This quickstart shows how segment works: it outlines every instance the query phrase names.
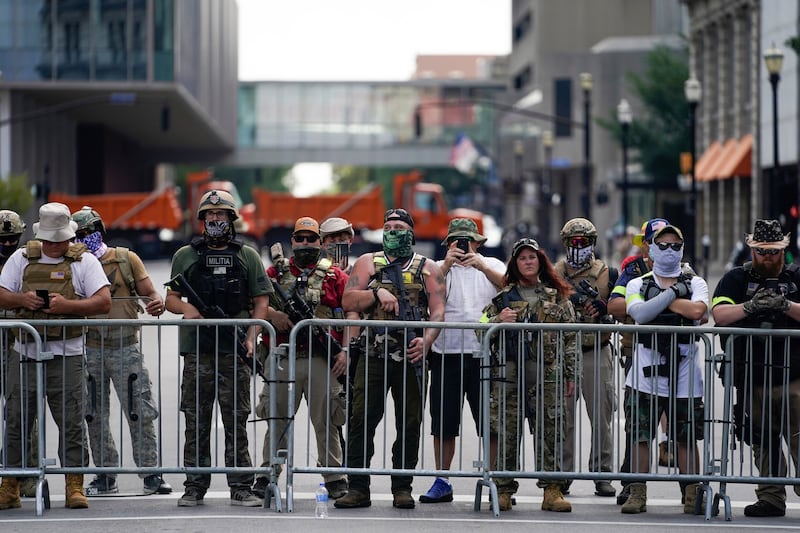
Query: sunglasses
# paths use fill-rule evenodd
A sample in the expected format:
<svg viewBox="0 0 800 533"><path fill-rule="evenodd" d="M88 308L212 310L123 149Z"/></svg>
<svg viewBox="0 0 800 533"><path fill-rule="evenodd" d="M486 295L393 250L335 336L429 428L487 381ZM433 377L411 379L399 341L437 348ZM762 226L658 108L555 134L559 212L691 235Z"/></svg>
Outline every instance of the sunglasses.
<svg viewBox="0 0 800 533"><path fill-rule="evenodd" d="M319 236L315 235L294 235L293 238L296 242L300 243L304 242L315 243L319 240Z"/></svg>
<svg viewBox="0 0 800 533"><path fill-rule="evenodd" d="M756 247L758 248L754 248L755 252L759 255L762 256L771 255L769 256L778 255L783 250L779 249L771 249Z"/></svg>
<svg viewBox="0 0 800 533"><path fill-rule="evenodd" d="M593 244L593 240L588 237L578 236L580 237L573 237L568 240L569 246L575 248L583 248L589 246Z"/></svg>
<svg viewBox="0 0 800 533"><path fill-rule="evenodd" d="M0 244L6 244L13 245L18 244L19 240L19 238L0 237Z"/></svg>
<svg viewBox="0 0 800 533"><path fill-rule="evenodd" d="M655 243L658 248L659 249L663 251L664 251L670 248L675 251L680 251L683 247L683 243L670 243L663 242L659 243Z"/></svg>

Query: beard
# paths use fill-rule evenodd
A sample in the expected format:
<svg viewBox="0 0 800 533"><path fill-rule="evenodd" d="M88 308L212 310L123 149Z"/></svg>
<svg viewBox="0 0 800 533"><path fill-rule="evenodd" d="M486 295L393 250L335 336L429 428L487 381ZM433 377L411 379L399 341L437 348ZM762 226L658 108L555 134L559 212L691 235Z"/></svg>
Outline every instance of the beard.
<svg viewBox="0 0 800 533"><path fill-rule="evenodd" d="M783 261L768 262L764 261L758 262L754 261L752 268L761 278L774 278L779 276L783 269Z"/></svg>

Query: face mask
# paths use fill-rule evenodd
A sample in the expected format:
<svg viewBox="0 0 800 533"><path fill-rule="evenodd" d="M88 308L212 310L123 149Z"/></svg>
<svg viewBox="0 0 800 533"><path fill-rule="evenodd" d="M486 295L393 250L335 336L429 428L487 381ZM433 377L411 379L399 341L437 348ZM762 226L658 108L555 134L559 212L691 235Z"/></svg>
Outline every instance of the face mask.
<svg viewBox="0 0 800 533"><path fill-rule="evenodd" d="M321 251L321 248L317 247L307 247L298 247L293 249L293 253L296 265L300 268L307 268L316 264L319 259Z"/></svg>
<svg viewBox="0 0 800 533"><path fill-rule="evenodd" d="M330 243L325 245L325 252L332 262L341 268L344 269L349 265L349 249L350 247L348 243Z"/></svg>
<svg viewBox="0 0 800 533"><path fill-rule="evenodd" d="M16 244L4 244L0 245L0 256L4 259L8 259L13 252L17 250L19 246L19 241L17 238Z"/></svg>
<svg viewBox="0 0 800 533"><path fill-rule="evenodd" d="M214 246L227 244L233 237L232 228L229 221L221 220L206 220L204 223L204 236L208 244Z"/></svg>
<svg viewBox="0 0 800 533"><path fill-rule="evenodd" d="M383 248L386 255L399 258L412 256L412 243L414 235L412 230L385 230L383 234Z"/></svg>
<svg viewBox="0 0 800 533"><path fill-rule="evenodd" d="M99 231L95 231L82 239L75 238L75 242L82 243L87 247L88 251L97 256L97 253L101 248L103 244L102 235Z"/></svg>
<svg viewBox="0 0 800 533"><path fill-rule="evenodd" d="M669 248L666 250L661 250L654 243L649 245L649 252L653 265L653 269L654 273L663 277L679 277L681 270L680 266L683 254L683 249L676 251Z"/></svg>
<svg viewBox="0 0 800 533"><path fill-rule="evenodd" d="M591 245L582 248L568 247L566 249L566 260L569 265L574 268L578 268L586 265L590 263L592 259L595 246Z"/></svg>

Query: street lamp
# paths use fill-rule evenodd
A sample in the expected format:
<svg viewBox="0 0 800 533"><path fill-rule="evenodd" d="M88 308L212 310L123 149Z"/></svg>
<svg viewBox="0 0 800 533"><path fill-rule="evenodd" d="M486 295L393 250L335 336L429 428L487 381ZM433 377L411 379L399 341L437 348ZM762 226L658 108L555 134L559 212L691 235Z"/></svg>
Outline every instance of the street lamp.
<svg viewBox="0 0 800 533"><path fill-rule="evenodd" d="M689 108L690 149L691 159L690 171L691 173L691 189L688 209L689 223L687 239L689 243L689 260L691 265L696 266L695 259L697 229L696 199L697 195L695 170L696 148L696 110L702 96L702 88L699 81L693 76L686 80L684 87L685 95Z"/></svg>
<svg viewBox="0 0 800 533"><path fill-rule="evenodd" d="M622 187L623 191L622 202L622 227L626 228L629 220L628 213L629 215L628 192L629 188L628 175L628 146L630 125L632 121L632 113L630 105L626 99L622 98L617 107L617 117L621 127L622 155Z"/></svg>
<svg viewBox="0 0 800 533"><path fill-rule="evenodd" d="M783 52L779 49L773 43L772 47L766 50L764 57L772 90L773 104L773 171L768 189L767 204L767 215L771 217L774 215L773 211L775 210L773 205L774 199L772 185L776 184L780 166L779 160L778 125L778 110L777 87L780 80L780 73L783 61Z"/></svg>
<svg viewBox="0 0 800 533"><path fill-rule="evenodd" d="M540 208L542 219L542 225L543 245L545 249L549 254L550 232L550 218L552 175L552 155L554 140L552 131L548 130L542 132L542 144L544 151L544 174L540 191L541 204Z"/></svg>
<svg viewBox="0 0 800 533"><path fill-rule="evenodd" d="M590 170L591 148L591 136L590 138L591 125L590 112L591 106L592 74L584 72L579 75L581 87L583 91L584 103L584 158L582 172L582 183L583 187L582 204L583 213L585 218L591 220L590 208L591 204L590 190L591 184Z"/></svg>

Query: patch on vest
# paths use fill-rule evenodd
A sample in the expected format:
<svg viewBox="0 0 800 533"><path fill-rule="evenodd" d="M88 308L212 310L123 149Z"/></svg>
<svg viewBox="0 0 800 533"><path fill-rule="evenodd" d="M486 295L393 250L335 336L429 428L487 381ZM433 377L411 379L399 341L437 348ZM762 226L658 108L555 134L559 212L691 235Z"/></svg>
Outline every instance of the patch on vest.
<svg viewBox="0 0 800 533"><path fill-rule="evenodd" d="M67 274L63 271L55 271L50 273L50 279L55 280L64 280Z"/></svg>
<svg viewBox="0 0 800 533"><path fill-rule="evenodd" d="M233 268L233 256L229 254L214 255L210 254L205 256L205 268L216 269L220 268L222 269Z"/></svg>

